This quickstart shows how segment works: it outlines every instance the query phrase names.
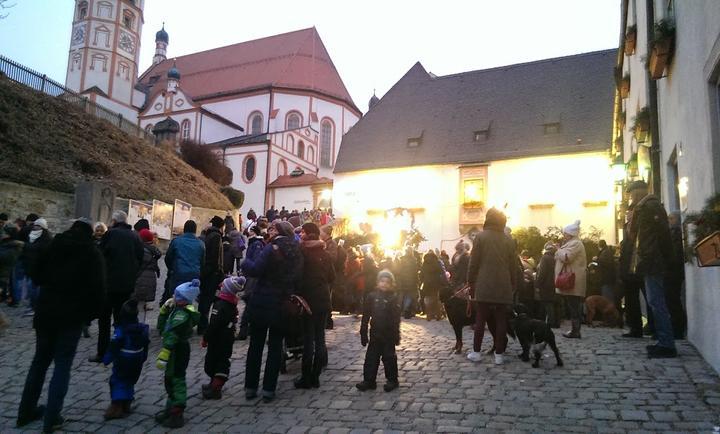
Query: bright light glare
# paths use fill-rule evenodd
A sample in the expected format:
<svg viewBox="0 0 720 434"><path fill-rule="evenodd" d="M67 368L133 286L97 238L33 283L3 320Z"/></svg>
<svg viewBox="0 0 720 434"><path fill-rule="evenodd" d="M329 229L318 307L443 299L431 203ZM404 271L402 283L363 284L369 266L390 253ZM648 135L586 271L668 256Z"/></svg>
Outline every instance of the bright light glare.
<svg viewBox="0 0 720 434"><path fill-rule="evenodd" d="M330 200L332 197L332 190L328 189L325 189L321 191L320 195L321 199L326 200Z"/></svg>

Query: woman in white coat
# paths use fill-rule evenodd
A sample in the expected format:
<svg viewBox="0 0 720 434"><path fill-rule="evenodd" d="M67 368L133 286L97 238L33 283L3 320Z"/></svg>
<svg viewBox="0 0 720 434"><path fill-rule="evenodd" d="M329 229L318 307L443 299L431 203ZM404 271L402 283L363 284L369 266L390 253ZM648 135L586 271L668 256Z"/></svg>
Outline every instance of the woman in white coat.
<svg viewBox="0 0 720 434"><path fill-rule="evenodd" d="M567 338L581 338L580 331L583 305L586 292L586 275L587 261L585 248L579 237L580 229L580 222L578 219L576 222L563 228L563 242L556 252L555 257L555 276L557 277L566 265L566 272L571 272L575 274L575 283L572 289L561 290L556 287L556 292L564 297L571 314L572 329L562 335Z"/></svg>

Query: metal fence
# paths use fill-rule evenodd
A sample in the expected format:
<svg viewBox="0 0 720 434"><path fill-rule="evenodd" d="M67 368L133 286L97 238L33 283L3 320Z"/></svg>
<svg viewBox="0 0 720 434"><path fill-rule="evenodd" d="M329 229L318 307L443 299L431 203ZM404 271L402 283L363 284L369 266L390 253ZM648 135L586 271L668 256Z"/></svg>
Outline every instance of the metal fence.
<svg viewBox="0 0 720 434"><path fill-rule="evenodd" d="M12 80L36 90L61 99L77 106L87 113L109 122L123 131L131 135L154 143L154 136L140 127L134 122L125 118L120 114L107 109L56 82L45 75L24 66L12 60L0 55L0 72Z"/></svg>

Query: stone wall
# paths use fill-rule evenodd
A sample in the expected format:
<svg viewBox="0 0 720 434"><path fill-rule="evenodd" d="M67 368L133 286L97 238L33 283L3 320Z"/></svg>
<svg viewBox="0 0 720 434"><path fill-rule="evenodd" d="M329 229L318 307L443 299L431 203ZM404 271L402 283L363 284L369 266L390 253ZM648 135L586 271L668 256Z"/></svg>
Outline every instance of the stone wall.
<svg viewBox="0 0 720 434"><path fill-rule="evenodd" d="M72 194L52 191L0 180L0 212L7 213L11 221L20 218L24 219L30 213L36 213L48 221L49 229L54 233L61 232L69 227L70 220L74 218L74 195Z"/></svg>
<svg viewBox="0 0 720 434"><path fill-rule="evenodd" d="M12 222L17 218L24 218L30 213L35 213L48 220L49 230L54 233L62 232L68 228L75 217L75 198L74 194L53 191L0 180L0 212L7 212ZM226 217L227 210L219 210L197 207L192 207L191 217L198 224L198 233L204 227L209 224L209 220L215 215ZM129 200L124 198L115 198L114 209L128 212ZM237 224L238 218L238 212L234 209L233 216Z"/></svg>

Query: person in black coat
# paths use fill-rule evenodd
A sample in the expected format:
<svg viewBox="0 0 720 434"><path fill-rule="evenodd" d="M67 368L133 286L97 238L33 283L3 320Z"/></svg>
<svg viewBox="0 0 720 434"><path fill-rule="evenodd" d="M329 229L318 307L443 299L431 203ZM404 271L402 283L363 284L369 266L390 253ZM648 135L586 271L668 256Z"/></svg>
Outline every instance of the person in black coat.
<svg viewBox="0 0 720 434"><path fill-rule="evenodd" d="M603 296L616 305L618 304L615 294L615 285L617 278L616 274L615 255L614 249L607 245L606 240L599 240L599 246L600 250L598 254L597 258L601 295Z"/></svg>
<svg viewBox="0 0 720 434"><path fill-rule="evenodd" d="M285 319L283 313L283 303L295 292L296 283L302 275L303 265L303 257L298 244L294 237L294 229L290 223L282 221L274 221L268 229L270 242L257 254L249 252L240 269L246 277L253 277L257 279L252 295L248 299L247 311L250 341L247 354L245 376L245 395L247 400L257 398L263 350L267 338L268 342L268 353L264 374L262 396L264 401L268 402L274 399L282 357L282 343L285 331Z"/></svg>
<svg viewBox="0 0 720 434"><path fill-rule="evenodd" d="M37 259L48 247L53 237L48 228L47 221L43 218L37 218L31 226L31 230L28 234L27 242L25 242L22 254L20 258L25 275L29 278L27 289L27 296L30 302L30 306L27 315L31 316L34 305L36 301L39 290L37 271ZM13 301L20 302L19 296Z"/></svg>
<svg viewBox="0 0 720 434"><path fill-rule="evenodd" d="M439 301L439 296L440 292L448 283L443 264L436 254L431 250L425 254L420 272L420 280L422 283L422 293L425 305L425 310L427 321L434 319L441 320L441 313Z"/></svg>
<svg viewBox="0 0 720 434"><path fill-rule="evenodd" d="M220 399L222 395L222 389L229 377L230 361L233 346L238 315L237 305L239 292L243 291L245 283L245 277L229 277L224 280L210 310L208 325L205 331L200 345L207 349L204 365L204 370L211 380L209 384L202 386L202 395L204 399Z"/></svg>
<svg viewBox="0 0 720 434"><path fill-rule="evenodd" d="M400 259L400 263L398 269L398 285L400 294L402 298L402 311L405 319L409 319L415 316L417 306L419 279L418 275L419 271L419 265L412 247L407 247L405 253Z"/></svg>
<svg viewBox="0 0 720 434"><path fill-rule="evenodd" d="M21 427L35 420L44 418L44 432L52 432L64 421L60 414L70 379L70 372L83 325L96 317L101 309L105 288L105 263L92 238L93 230L90 222L81 219L73 223L70 229L56 236L47 249L38 259L38 284L43 288L37 298L33 323L36 333L36 350L26 380L18 412L17 426ZM48 367L54 361L53 376L49 384L47 407L37 406Z"/></svg>
<svg viewBox="0 0 720 434"><path fill-rule="evenodd" d="M376 389L376 379L380 361L382 360L387 381L384 387L385 392L389 392L399 387L398 374L398 364L395 346L400 344L400 319L401 311L399 298L394 290L395 282L393 274L387 270L382 270L378 275L376 289L366 295L365 299L360 332L362 346L368 346L363 369L363 381L357 384L356 388L361 391L372 390Z"/></svg>
<svg viewBox="0 0 720 434"><path fill-rule="evenodd" d="M298 294L306 300L313 314L303 317L303 342L302 375L293 382L296 388L307 389L312 387L319 388L319 378L324 362L327 358L327 351L325 343L325 328L328 315L331 309L330 289L335 277L333 261L330 255L325 249L325 242L319 239L320 231L317 225L313 223L306 223L302 225L301 236L301 249L303 256L303 273L299 283Z"/></svg>
<svg viewBox="0 0 720 434"><path fill-rule="evenodd" d="M111 228L103 237L100 243L100 249L104 256L107 267L107 286L108 294L105 304L98 321L98 339L97 352L95 356L90 357L89 361L95 363L101 363L110 343L111 331L111 318L117 323L123 304L128 300L135 289L135 285L144 255L143 243L127 222L127 214L122 211L114 211Z"/></svg>
<svg viewBox="0 0 720 434"><path fill-rule="evenodd" d="M557 328L560 326L558 317L556 315L554 306L555 302L555 274L554 276L556 246L551 242L547 242L544 246L543 253L537 268L537 272L534 284L535 288L535 299L537 300L536 309L536 318L545 322L553 328Z"/></svg>
<svg viewBox="0 0 720 434"><path fill-rule="evenodd" d="M201 285L200 293L198 297L198 309L201 315L199 324L197 328L198 334L202 335L208 323L208 314L213 297L224 277L223 262L223 239L222 229L226 222L220 216L214 216L210 221L211 227L206 230L204 242L205 244L205 261L202 268L200 281Z"/></svg>

